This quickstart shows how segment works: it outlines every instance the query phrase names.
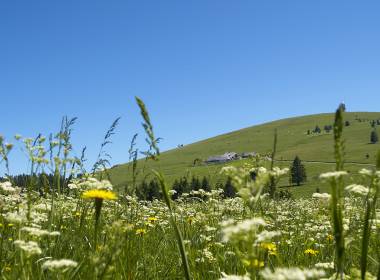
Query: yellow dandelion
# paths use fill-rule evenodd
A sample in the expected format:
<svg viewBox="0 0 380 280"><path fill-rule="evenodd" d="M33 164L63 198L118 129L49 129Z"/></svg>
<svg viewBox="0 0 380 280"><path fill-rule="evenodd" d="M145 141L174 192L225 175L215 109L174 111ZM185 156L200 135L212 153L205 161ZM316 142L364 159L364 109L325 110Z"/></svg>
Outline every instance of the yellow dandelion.
<svg viewBox="0 0 380 280"><path fill-rule="evenodd" d="M153 223L159 219L156 217L149 217L148 220L149 222Z"/></svg>
<svg viewBox="0 0 380 280"><path fill-rule="evenodd" d="M261 247L270 251L275 251L276 249L276 245L274 243L270 243L266 242L265 243L261 243Z"/></svg>
<svg viewBox="0 0 380 280"><path fill-rule="evenodd" d="M141 228L136 230L136 235L138 235L142 236L146 233L146 229L143 229Z"/></svg>
<svg viewBox="0 0 380 280"><path fill-rule="evenodd" d="M93 199L110 200L114 200L117 198L115 193L111 191L97 189L94 189L86 191L82 194L82 198L87 199Z"/></svg>
<svg viewBox="0 0 380 280"><path fill-rule="evenodd" d="M311 256L315 256L319 253L318 252L317 250L309 249L311 248L307 249L304 251L304 254Z"/></svg>
<svg viewBox="0 0 380 280"><path fill-rule="evenodd" d="M264 249L268 250L269 255L277 255L277 248L276 244L267 242L263 243L261 243L261 247Z"/></svg>

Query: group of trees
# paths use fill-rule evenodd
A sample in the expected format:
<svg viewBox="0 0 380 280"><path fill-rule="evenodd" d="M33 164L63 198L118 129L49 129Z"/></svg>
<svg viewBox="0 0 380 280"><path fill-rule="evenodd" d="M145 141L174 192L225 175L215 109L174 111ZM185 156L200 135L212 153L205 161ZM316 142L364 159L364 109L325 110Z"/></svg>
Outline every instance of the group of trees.
<svg viewBox="0 0 380 280"><path fill-rule="evenodd" d="M379 125L380 125L380 120L378 119L379 120L374 120L370 121L370 124L373 129L370 134L370 143L374 144L378 142L378 135L376 130L376 126ZM307 135L310 135L311 133L315 134L319 134L323 131L322 130L319 126L320 125L316 125L316 127L312 130L307 130ZM330 133L333 129L333 126L331 125L325 125L323 128L323 129L326 133ZM345 121L345 126L350 126L350 122L349 121ZM356 120L360 122L364 120L361 119L358 119Z"/></svg>
<svg viewBox="0 0 380 280"><path fill-rule="evenodd" d="M137 197L141 200L144 200L151 201L155 199L161 199L163 196L161 189L157 180L153 179L148 182L144 180L137 186L136 193Z"/></svg>
<svg viewBox="0 0 380 280"><path fill-rule="evenodd" d="M307 134L310 135L312 133L316 134L320 134L322 131L322 129L318 126L320 125L316 125L314 129L312 130L307 130ZM323 129L326 133L330 133L333 129L333 125L324 125ZM351 124L347 119L345 122L345 126L350 126Z"/></svg>
<svg viewBox="0 0 380 280"><path fill-rule="evenodd" d="M172 190L176 191L175 192L171 198L176 199L184 193L189 193L192 191L197 191L201 189L202 189L207 192L211 192L211 186L209 181L207 177L205 175L201 181L198 177L192 176L192 177L189 181L187 177L183 177L178 180L178 179L175 180L172 186Z"/></svg>
<svg viewBox="0 0 380 280"><path fill-rule="evenodd" d="M32 175L28 174L9 175L5 178L0 177L0 181L10 180L14 186L17 186L23 189L29 186L33 186L33 190L34 189L39 192L42 197L54 190L54 186L59 184L63 192L68 191L67 185L72 176L66 179L62 177L58 177L53 174L40 173Z"/></svg>
<svg viewBox="0 0 380 280"><path fill-rule="evenodd" d="M174 181L171 189L175 191L172 195L172 199L176 200L185 193L189 194L193 191L198 191L201 189L209 193L213 189L207 176L201 178L194 176L190 178L185 176ZM159 184L156 179L153 179L148 181L146 180L142 181L136 188L136 195L140 200L144 200L151 201L155 199L162 199L163 197ZM227 198L231 198L236 196L237 192L235 186L234 186L230 177L228 177L225 182L217 182L215 185L215 189L223 188L223 196ZM198 195L193 194L194 198Z"/></svg>

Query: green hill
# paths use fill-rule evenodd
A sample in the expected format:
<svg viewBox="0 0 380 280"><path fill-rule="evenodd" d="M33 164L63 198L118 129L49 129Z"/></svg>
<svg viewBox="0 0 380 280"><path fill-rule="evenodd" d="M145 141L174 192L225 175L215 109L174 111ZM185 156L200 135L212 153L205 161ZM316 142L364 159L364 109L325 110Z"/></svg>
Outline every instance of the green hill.
<svg viewBox="0 0 380 280"><path fill-rule="evenodd" d="M270 153L272 149L274 130L277 129L278 135L278 142L276 158L277 166L287 167L297 154L305 164L308 177L308 181L304 186L291 188L295 195L306 195L315 191L316 187L324 188L317 179L319 173L334 169L333 144L332 132L326 133L323 126L333 124L335 114L318 114L284 119L250 127L204 140L162 153L158 162L140 160L138 164L140 172L138 180L142 180L143 176L149 176L150 169L157 169L163 172L170 184L177 178L187 175L208 176L213 183L222 180L219 171L223 164L193 166L194 160L198 158L205 160L212 155L220 155L226 152L256 152L262 154ZM369 166L375 162L375 155L380 148L380 144L370 144L370 135L372 128L370 122L374 120L380 120L380 112L350 112L344 114L345 120L351 124L344 128L344 134L346 150L346 167L350 170L354 171L364 167ZM125 186L131 179L131 169L129 164L124 164L112 168L110 172L113 182L118 186ZM313 131L318 124L322 131L319 135L312 133L308 135L307 130ZM240 165L244 160L226 163ZM287 180L280 183L284 186L288 185ZM380 125L374 126L380 130Z"/></svg>

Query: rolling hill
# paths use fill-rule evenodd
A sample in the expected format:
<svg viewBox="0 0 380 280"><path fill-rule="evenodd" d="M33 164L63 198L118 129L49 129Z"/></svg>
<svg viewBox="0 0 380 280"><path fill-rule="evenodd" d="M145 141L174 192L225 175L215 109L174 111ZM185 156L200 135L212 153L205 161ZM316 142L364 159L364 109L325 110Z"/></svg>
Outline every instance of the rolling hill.
<svg viewBox="0 0 380 280"><path fill-rule="evenodd" d="M142 180L143 176L149 176L150 170L155 169L162 171L170 184L177 178L188 175L208 176L213 183L223 179L219 173L219 171L223 164L193 166L194 160L198 158L204 160L213 155L220 155L226 152L256 152L261 154L270 153L272 149L274 130L277 129L278 135L278 141L276 159L276 165L284 167L288 166L297 154L305 164L308 177L308 182L303 186L291 189L297 195L306 195L314 191L317 186L324 190L317 178L319 173L334 169L333 144L332 132L326 133L324 129L324 125L332 125L334 120L334 114L319 114L283 119L242 129L167 151L162 153L158 162L139 160L138 164L140 172L138 180ZM380 144L370 144L371 120L380 120L380 112L347 112L344 116L349 125L344 128L344 133L346 152L346 168L353 171L364 167L374 165L376 152L380 149ZM114 184L121 187L131 182L131 169L129 163L114 167L109 171ZM307 134L308 130L313 131L318 125L323 131L319 134ZM247 160L240 160L227 163L238 165ZM288 182L284 179L283 186L287 186ZM380 124L375 126L380 130Z"/></svg>

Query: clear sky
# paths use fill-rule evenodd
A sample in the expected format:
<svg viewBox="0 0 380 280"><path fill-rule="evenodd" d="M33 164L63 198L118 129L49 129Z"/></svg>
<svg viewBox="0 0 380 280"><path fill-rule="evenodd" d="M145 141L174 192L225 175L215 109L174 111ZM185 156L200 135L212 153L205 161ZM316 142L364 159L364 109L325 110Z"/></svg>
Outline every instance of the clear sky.
<svg viewBox="0 0 380 280"><path fill-rule="evenodd" d="M333 111L339 102L344 101L349 111L380 111L380 1L275 0L197 0L185 1L173 0L129 1L125 0L101 1L69 0L65 1L13 0L0 2L0 133L13 143L13 134L19 133L25 136L35 136L39 133L58 132L61 117L65 115L79 117L72 138L78 154L82 146L87 145L89 162L94 161L104 133L116 117L122 117L118 131L108 149L113 157L113 164L125 162L128 157L129 142L135 132L139 132L140 149L144 147L144 138L140 128L141 121L133 96L140 96L149 108L157 136L163 137L161 150L167 149L259 123L291 116ZM17 146L10 156L12 173L28 171L25 159ZM0 165L0 175L5 169Z"/></svg>

